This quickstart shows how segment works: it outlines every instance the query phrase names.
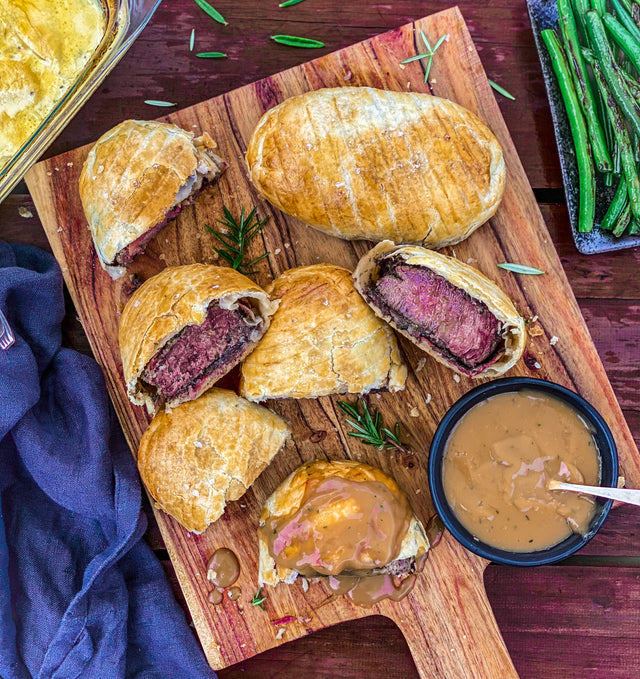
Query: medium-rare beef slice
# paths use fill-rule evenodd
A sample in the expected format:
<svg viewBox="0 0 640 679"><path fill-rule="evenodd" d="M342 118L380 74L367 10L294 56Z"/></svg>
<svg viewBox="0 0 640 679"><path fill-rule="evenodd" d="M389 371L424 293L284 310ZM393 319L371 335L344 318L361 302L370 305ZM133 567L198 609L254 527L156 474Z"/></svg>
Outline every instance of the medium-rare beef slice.
<svg viewBox="0 0 640 679"><path fill-rule="evenodd" d="M218 368L237 360L249 342L255 341L258 327L262 322L248 306L241 304L234 310L224 309L217 302L213 302L209 307L206 319L201 325L189 325L162 347L148 363L142 376L143 381L149 385L156 387L158 395L163 399L173 399L189 392L189 396L194 396L202 382Z"/></svg>
<svg viewBox="0 0 640 679"><path fill-rule="evenodd" d="M411 266L390 258L382 263L379 276L369 293L376 304L389 315L399 328L406 331L420 340L426 340L452 357L455 362L468 369L472 369L491 360L502 345L501 324L482 301L473 298L464 290L455 286L445 278L425 267Z"/></svg>

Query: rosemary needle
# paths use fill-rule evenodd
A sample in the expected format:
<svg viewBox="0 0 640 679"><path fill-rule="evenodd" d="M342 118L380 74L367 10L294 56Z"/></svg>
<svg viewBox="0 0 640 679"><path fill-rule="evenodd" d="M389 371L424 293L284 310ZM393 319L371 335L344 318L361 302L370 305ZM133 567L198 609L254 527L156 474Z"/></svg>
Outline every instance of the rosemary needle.
<svg viewBox="0 0 640 679"><path fill-rule="evenodd" d="M302 0L287 0L287 1L280 4L279 5L280 8L292 6L300 3L304 1Z"/></svg>
<svg viewBox="0 0 640 679"><path fill-rule="evenodd" d="M245 274L251 274L256 272L249 269L255 264L268 256L266 252L249 262L245 262L246 251L250 242L261 230L270 217L268 216L262 219L257 218L257 208L253 208L249 214L245 216L245 207L241 208L240 220L236 220L226 206L223 207L224 219L215 220L226 227L226 231L218 231L205 224L205 229L215 237L222 247L212 247L231 267Z"/></svg>
<svg viewBox="0 0 640 679"><path fill-rule="evenodd" d="M498 263L497 265L498 267L511 272L520 274L539 275L546 273L540 269L521 264L504 262L505 263Z"/></svg>
<svg viewBox="0 0 640 679"><path fill-rule="evenodd" d="M320 48L325 47L325 43L316 40L303 37L286 35L271 35L271 39L280 44L294 47L311 48Z"/></svg>
<svg viewBox="0 0 640 679"><path fill-rule="evenodd" d="M262 595L262 588L259 588L255 595L254 594L251 601L251 605L259 608L263 611L265 611L263 604L267 599L267 595Z"/></svg>
<svg viewBox="0 0 640 679"><path fill-rule="evenodd" d="M148 105L160 107L173 107L178 105L175 103L164 101L158 100L154 100L148 99L150 100L145 100L144 103Z"/></svg>
<svg viewBox="0 0 640 679"><path fill-rule="evenodd" d="M489 85L497 92L506 98L510 100L515 101L515 97L505 89L494 81L488 78Z"/></svg>
<svg viewBox="0 0 640 679"><path fill-rule="evenodd" d="M228 23L220 13L205 0L193 0L197 5L213 19L217 22L226 26Z"/></svg>
<svg viewBox="0 0 640 679"><path fill-rule="evenodd" d="M192 29L191 33L190 38L189 48L191 52L193 51L195 42L195 29Z"/></svg>
<svg viewBox="0 0 640 679"><path fill-rule="evenodd" d="M203 58L226 58L227 54L226 53L218 52L202 52L196 54L196 57Z"/></svg>
<svg viewBox="0 0 640 679"><path fill-rule="evenodd" d="M421 29L420 34L421 38L425 46L427 51L425 52L403 60L399 63L406 64L418 60L427 59L427 63L425 68L424 83L428 81L433 60L435 54L444 41L449 39L448 33L440 36L433 48L431 46L424 32Z"/></svg>

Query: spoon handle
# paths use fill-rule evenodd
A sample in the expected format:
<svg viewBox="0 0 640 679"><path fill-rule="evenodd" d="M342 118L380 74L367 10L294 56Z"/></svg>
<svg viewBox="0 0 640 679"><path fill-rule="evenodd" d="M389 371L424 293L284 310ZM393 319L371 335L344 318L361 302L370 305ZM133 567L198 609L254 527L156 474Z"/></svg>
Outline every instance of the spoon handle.
<svg viewBox="0 0 640 679"><path fill-rule="evenodd" d="M623 489L572 484L551 480L548 485L549 490L563 490L593 495L615 500L640 507L640 490L634 489Z"/></svg>

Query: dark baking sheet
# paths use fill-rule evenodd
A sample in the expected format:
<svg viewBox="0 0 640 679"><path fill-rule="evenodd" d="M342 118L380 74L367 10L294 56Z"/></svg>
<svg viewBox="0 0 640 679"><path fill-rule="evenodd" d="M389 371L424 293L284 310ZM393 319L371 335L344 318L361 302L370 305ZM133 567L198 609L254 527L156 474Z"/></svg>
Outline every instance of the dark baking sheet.
<svg viewBox="0 0 640 679"><path fill-rule="evenodd" d="M607 188L601 175L596 174L596 225L591 233L580 233L577 229L578 199L579 193L578 174L572 137L562 99L546 48L539 33L546 28L558 28L557 6L555 0L527 0L529 14L549 100L558 150L572 232L577 249L582 253L590 254L640 246L640 235L627 235L617 238L606 231L600 230L598 226L615 192L615 185Z"/></svg>

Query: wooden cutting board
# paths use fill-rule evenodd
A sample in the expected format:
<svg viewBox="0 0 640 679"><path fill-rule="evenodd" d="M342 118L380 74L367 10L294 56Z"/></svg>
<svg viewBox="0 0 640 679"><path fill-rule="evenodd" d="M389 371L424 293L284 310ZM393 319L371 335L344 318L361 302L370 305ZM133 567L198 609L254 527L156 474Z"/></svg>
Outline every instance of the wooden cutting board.
<svg viewBox="0 0 640 679"><path fill-rule="evenodd" d="M455 7L163 118L195 132L210 131L230 166L219 185L212 188L149 244L145 254L138 257L131 268L143 281L166 266L196 262L218 263L204 225L221 216L223 203L236 213L257 204L260 215L272 218L252 247L253 256L269 251L254 278L264 286L286 268L326 261L352 268L370 244L344 242L314 230L263 202L249 183L243 157L250 134L264 111L292 95L326 86L363 86L429 92L454 100L481 116L503 145L507 168L507 184L503 202L494 218L464 242L446 251L486 273L512 297L531 330L524 358L510 373L549 379L575 389L595 405L609 423L618 444L623 473L629 486L640 485L640 458L566 278L460 12ZM447 409L477 382L456 376L407 342L400 343L411 373L405 391L368 397L389 426L398 420L416 456L403 458L367 447L349 437L336 403L340 397L268 403L293 424L293 444L282 450L244 498L228 506L225 515L200 536L190 535L161 511L156 516L210 664L219 669L315 630L357 617L381 613L395 621L405 636L421 676L445 679L517 677L482 586L485 561L468 552L447 534L431 555L412 593L400 603L383 602L370 609L355 608L345 597L334 599L324 584L312 584L305 593L300 582L269 590L264 612L249 603L257 587L257 524L261 504L283 479L303 462L317 458L351 458L377 465L395 477L410 498L416 513L426 522L433 514L426 472L429 444L434 430ZM35 165L26 180L96 357L103 368L110 394L134 455L149 420L145 412L128 401L123 384L117 337L119 314L131 290L126 280L113 282L97 263L78 195L78 177L88 150L87 146ZM233 549L242 560L241 601L214 606L207 601L211 587L205 576L207 559L221 545ZM402 67L400 61L424 50L417 31L423 30L432 44L444 33L450 36L434 57L430 88L423 83L424 64L418 60ZM502 261L525 263L548 272L543 276L517 276L495 267ZM291 618L284 626L273 623Z"/></svg>

